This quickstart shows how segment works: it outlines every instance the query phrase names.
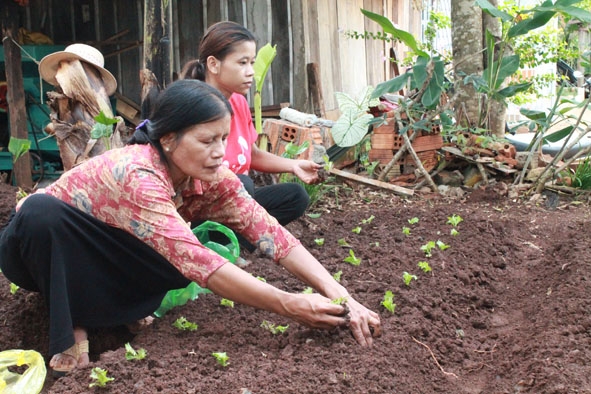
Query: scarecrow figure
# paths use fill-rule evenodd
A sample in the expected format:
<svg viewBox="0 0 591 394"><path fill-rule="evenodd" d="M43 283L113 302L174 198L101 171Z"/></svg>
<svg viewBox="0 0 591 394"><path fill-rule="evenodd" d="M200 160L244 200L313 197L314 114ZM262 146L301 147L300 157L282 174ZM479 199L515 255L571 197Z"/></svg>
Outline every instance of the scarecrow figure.
<svg viewBox="0 0 591 394"><path fill-rule="evenodd" d="M100 154L109 149L124 146L122 138L127 135L127 129L121 117L114 117L109 98L117 89L117 81L111 73L104 68L104 58L100 51L86 44L71 44L62 51L46 55L39 63L39 73L44 80L57 87L56 91L47 93L51 114L51 122L44 128L47 133L56 137L64 169L66 171L89 158ZM96 123L95 117L102 112L107 119L116 119L116 124L111 134L112 126L108 125L108 133L90 133Z"/></svg>

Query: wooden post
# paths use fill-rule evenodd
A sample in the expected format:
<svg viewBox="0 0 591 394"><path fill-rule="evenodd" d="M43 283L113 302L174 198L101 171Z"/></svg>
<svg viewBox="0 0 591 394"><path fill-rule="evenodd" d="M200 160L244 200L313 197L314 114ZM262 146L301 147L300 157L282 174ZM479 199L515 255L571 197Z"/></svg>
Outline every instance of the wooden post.
<svg viewBox="0 0 591 394"><path fill-rule="evenodd" d="M143 42L144 48L144 55L143 68L152 71L158 80L162 82L162 74L163 70L162 63L162 57L160 44L163 34L163 30L161 22L162 14L161 0L144 0L144 38Z"/></svg>
<svg viewBox="0 0 591 394"><path fill-rule="evenodd" d="M7 83L7 93L10 123L11 137L22 139L28 139L28 135L23 78L21 66L21 52L19 47L15 44L18 30L18 18L14 18L18 13L18 5L11 1L2 7L2 26L3 46L5 58L5 67ZM30 155L26 151L13 165L13 175L16 181L16 185L23 188L31 189L33 184L31 170Z"/></svg>
<svg viewBox="0 0 591 394"><path fill-rule="evenodd" d="M320 74L319 67L317 63L307 63L308 84L309 90L312 101L314 114L322 118L326 117L325 116L325 109L322 90L322 84L320 78Z"/></svg>
<svg viewBox="0 0 591 394"><path fill-rule="evenodd" d="M144 5L144 65L143 69L147 69L153 72L157 79L164 87L171 82L172 74L172 69L170 64L172 43L171 42L171 32L169 16L171 6L169 1L155 0L145 0Z"/></svg>

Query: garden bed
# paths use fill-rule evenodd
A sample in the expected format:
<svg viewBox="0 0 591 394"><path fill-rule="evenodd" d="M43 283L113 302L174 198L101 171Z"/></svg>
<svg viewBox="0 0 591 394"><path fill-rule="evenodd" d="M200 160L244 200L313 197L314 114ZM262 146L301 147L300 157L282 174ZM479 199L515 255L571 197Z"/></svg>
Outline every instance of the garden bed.
<svg viewBox="0 0 591 394"><path fill-rule="evenodd" d="M587 244L591 228L589 206L552 198L551 208L507 200L492 191L477 190L462 200L414 198L408 201L390 194L360 188L350 195L328 196L315 210L320 218L305 217L288 226L333 274L342 271L341 281L356 299L380 313L384 332L372 348L360 348L347 330L315 331L281 317L241 305L231 308L220 306L220 297L209 294L171 311L135 337L124 328L90 331L91 365L56 381L49 375L42 393L110 392L115 393L210 393L220 394L345 393L591 393L591 252ZM22 290L11 296L7 280L0 275L0 350L15 348L34 349L47 356L47 313L40 297ZM306 287L277 265L254 254L245 256L254 262L244 269L280 288L298 293ZM114 379L105 389L88 389L92 367L105 368ZM14 203L14 188L2 184L2 224ZM125 342L149 353L143 361L125 361ZM180 331L171 325L181 315L200 326L195 332ZM439 240L450 246L444 251L436 248L429 259L420 246ZM285 333L274 335L260 326L263 321L290 326ZM386 290L394 292L395 312L391 313L380 305ZM230 365L221 367L210 353L227 352ZM351 248L362 263L357 267L343 261ZM462 216L454 237L448 217ZM417 267L418 261L427 261L433 270L426 274ZM418 277L407 286L401 279L405 271ZM314 240L324 238L324 246L318 246ZM338 246L343 238L351 247ZM403 234L402 227L410 228L410 235ZM408 220L417 217L419 222L411 225ZM351 231L359 225L359 235Z"/></svg>

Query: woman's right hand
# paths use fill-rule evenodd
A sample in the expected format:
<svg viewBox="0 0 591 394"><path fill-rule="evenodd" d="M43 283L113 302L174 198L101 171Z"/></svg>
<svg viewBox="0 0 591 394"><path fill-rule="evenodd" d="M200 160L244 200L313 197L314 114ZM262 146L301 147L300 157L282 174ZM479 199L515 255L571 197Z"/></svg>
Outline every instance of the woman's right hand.
<svg viewBox="0 0 591 394"><path fill-rule="evenodd" d="M347 314L347 310L344 306L335 304L328 298L316 293L312 294L298 294L288 293L285 300L281 302L285 315L300 323L312 328L329 329L340 326L345 326L349 324Z"/></svg>

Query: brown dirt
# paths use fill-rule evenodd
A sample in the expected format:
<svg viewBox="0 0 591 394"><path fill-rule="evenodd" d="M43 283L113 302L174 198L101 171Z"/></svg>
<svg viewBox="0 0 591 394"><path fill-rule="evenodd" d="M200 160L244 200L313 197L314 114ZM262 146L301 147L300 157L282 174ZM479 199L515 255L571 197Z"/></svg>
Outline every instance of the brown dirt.
<svg viewBox="0 0 591 394"><path fill-rule="evenodd" d="M591 306L590 300L591 254L588 244L590 206L551 198L555 209L501 199L493 192L478 192L463 200L406 200L361 188L353 195L328 198L316 211L323 213L319 219L305 218L288 226L332 273L342 270L342 282L359 301L381 313L383 334L369 350L358 346L347 330L321 331L308 329L292 321L242 305L231 308L221 306L219 297L211 294L174 309L135 338L122 328L90 332L91 365L60 379L47 378L43 393L107 392L112 393L406 393L591 393ZM47 313L39 296L21 290L11 296L6 278L0 277L0 349L25 348L47 354ZM299 292L305 287L281 268L252 254L253 263L245 269L284 290ZM105 368L114 379L105 389L89 389L91 367ZM125 361L124 344L129 341L134 348L145 348L149 354L144 361ZM446 251L436 250L429 259L419 247L430 241L439 240L451 245ZM180 315L200 325L196 332L182 332L171 325ZM338 246L338 240L345 238L362 262L358 267L343 262L350 248ZM5 217L14 201L14 188L1 186L4 213L0 217ZM392 314L379 305L386 289L395 293L396 311ZM284 334L273 335L259 326L263 320L290 326ZM451 236L447 218L454 214L462 216L458 236ZM217 365L211 352L227 352L231 362L226 368ZM404 270L418 277L408 287L401 281ZM417 266L418 261L428 261L433 271L425 275ZM402 234L403 225L412 228L409 237ZM315 246L315 238L325 238L324 246ZM407 221L414 216L421 220L413 226ZM368 224L360 224L372 215L376 218ZM357 226L362 226L359 235L350 231Z"/></svg>

